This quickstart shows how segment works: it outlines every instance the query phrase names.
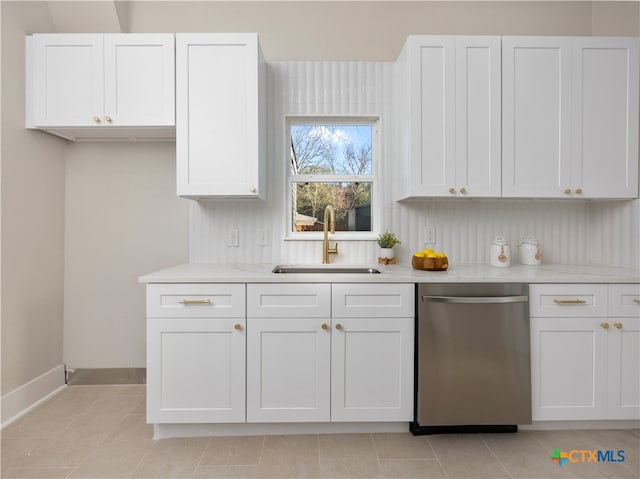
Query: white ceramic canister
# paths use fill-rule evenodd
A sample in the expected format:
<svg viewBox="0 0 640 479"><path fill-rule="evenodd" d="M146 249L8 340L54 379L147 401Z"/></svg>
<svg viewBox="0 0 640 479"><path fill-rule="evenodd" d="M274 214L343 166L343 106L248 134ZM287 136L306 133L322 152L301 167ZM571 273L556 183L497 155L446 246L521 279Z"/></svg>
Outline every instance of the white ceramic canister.
<svg viewBox="0 0 640 479"><path fill-rule="evenodd" d="M490 265L497 267L506 267L510 266L510 261L511 255L510 246L508 242L505 238L501 236L497 236L493 241L491 245L489 254L490 260Z"/></svg>
<svg viewBox="0 0 640 479"><path fill-rule="evenodd" d="M521 264L526 265L540 265L541 263L542 253L541 253L538 240L532 236L526 236L528 237L523 237L521 242L518 246L519 250L519 255Z"/></svg>

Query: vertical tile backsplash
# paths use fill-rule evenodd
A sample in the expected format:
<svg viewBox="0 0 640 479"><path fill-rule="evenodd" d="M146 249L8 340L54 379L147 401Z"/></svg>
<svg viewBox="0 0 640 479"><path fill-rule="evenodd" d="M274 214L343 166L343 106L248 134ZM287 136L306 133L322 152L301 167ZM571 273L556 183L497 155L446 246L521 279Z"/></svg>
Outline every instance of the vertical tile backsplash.
<svg viewBox="0 0 640 479"><path fill-rule="evenodd" d="M392 185L386 179L396 157L391 136L393 122L391 105L393 64L380 62L275 62L268 65L267 201L206 200L192 203L190 213L190 261L216 263L319 263L321 259L321 241L285 241L285 176L286 172L285 115L379 115L381 119L380 158L383 205L382 228L395 231L403 242L396 250L399 263L410 264L411 252L425 247L423 233L425 225L436 229L436 249L447 251L452 263L486 263L490 241L498 234L509 240L517 263L517 244L524 235L535 235L539 240L544 254L543 263L600 264L637 267L640 262L639 255L640 206L638 200L597 202L587 201L504 199L429 199L392 202ZM370 263L375 261L377 250L375 241L341 241L340 254L331 260L338 263ZM227 233L233 229L239 230L239 247L227 247ZM259 230L267 232L268 245L258 245Z"/></svg>

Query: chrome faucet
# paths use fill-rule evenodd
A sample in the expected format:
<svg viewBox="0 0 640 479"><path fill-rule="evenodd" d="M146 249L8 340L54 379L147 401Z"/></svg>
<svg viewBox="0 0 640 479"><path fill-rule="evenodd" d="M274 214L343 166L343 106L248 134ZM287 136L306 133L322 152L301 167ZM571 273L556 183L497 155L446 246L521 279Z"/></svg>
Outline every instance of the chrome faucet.
<svg viewBox="0 0 640 479"><path fill-rule="evenodd" d="M329 264L329 254L338 254L338 244L336 241L334 249L330 247L328 233L330 228L332 234L335 234L335 212L333 206L329 205L325 208L324 214L323 233L323 257L322 264Z"/></svg>

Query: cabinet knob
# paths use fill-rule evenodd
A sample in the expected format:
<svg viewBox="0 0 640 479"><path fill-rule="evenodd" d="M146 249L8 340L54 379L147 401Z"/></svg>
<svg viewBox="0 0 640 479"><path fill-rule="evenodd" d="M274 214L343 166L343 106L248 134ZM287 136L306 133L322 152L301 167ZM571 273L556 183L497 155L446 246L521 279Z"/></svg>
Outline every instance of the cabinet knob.
<svg viewBox="0 0 640 479"><path fill-rule="evenodd" d="M111 117L107 115L106 117L105 115L105 121L109 123L112 123L112 119Z"/></svg>
<svg viewBox="0 0 640 479"><path fill-rule="evenodd" d="M633 299L634 303L639 304L640 304L640 299L636 298Z"/></svg>
<svg viewBox="0 0 640 479"><path fill-rule="evenodd" d="M240 331L238 330L242 330L242 325L240 323L236 323L235 325L234 323L234 329Z"/></svg>
<svg viewBox="0 0 640 479"><path fill-rule="evenodd" d="M615 322L617 323L614 323L614 327L619 330L623 328L623 324L619 322Z"/></svg>
<svg viewBox="0 0 640 479"><path fill-rule="evenodd" d="M566 189L562 192L566 195L570 195L571 193L571 189L568 188Z"/></svg>
<svg viewBox="0 0 640 479"><path fill-rule="evenodd" d="M581 188L577 188L575 191L575 193L579 195L583 194L583 190Z"/></svg>
<svg viewBox="0 0 640 479"><path fill-rule="evenodd" d="M608 323L604 322L602 323L600 323L600 325L603 329L608 330L610 326Z"/></svg>
<svg viewBox="0 0 640 479"><path fill-rule="evenodd" d="M338 322L335 326L336 329L338 330L342 330L343 328L343 326L339 323Z"/></svg>
<svg viewBox="0 0 640 479"><path fill-rule="evenodd" d="M326 331L328 329L328 325L326 323L322 323L321 328Z"/></svg>
<svg viewBox="0 0 640 479"><path fill-rule="evenodd" d="M466 188L462 187L463 188L459 188L461 189L459 190L461 194L466 194L467 192Z"/></svg>
<svg viewBox="0 0 640 479"><path fill-rule="evenodd" d="M93 119L94 122L99 124L100 122L101 124L101 120L98 116L94 116Z"/></svg>
<svg viewBox="0 0 640 479"><path fill-rule="evenodd" d="M256 188L252 186L252 187L249 188L250 192L252 193L256 193L257 191L257 189Z"/></svg>
<svg viewBox="0 0 640 479"><path fill-rule="evenodd" d="M450 195L451 194L455 194L456 192L455 188L451 187L449 190Z"/></svg>

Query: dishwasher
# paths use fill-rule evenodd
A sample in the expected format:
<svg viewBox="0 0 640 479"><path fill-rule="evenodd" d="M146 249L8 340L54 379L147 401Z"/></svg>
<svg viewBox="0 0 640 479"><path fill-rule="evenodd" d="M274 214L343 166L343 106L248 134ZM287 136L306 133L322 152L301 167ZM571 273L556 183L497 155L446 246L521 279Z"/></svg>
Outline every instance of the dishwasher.
<svg viewBox="0 0 640 479"><path fill-rule="evenodd" d="M458 432L516 432L518 425L531 424L530 335L528 300L528 285L517 283L429 283L417 285L416 363L414 420L411 424L411 430L414 435Z"/></svg>

